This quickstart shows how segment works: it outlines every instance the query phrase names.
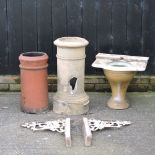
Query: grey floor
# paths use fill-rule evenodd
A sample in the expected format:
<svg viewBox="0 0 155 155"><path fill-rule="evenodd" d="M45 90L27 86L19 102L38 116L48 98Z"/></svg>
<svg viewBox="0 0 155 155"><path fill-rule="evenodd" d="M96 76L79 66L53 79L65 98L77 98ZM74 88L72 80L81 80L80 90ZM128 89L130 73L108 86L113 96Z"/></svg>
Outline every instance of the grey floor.
<svg viewBox="0 0 155 155"><path fill-rule="evenodd" d="M58 133L51 132L47 131L43 132L33 132L29 129L21 128L20 125L25 122L38 121L42 121L51 120L59 118L65 118L65 116L54 114L51 110L45 113L39 114L27 114L20 111L20 93L0 93L0 155L155 155L155 93L128 93L128 98L130 102L130 108L126 110L112 110L107 107L106 103L111 94L107 93L88 93L90 97L90 110L87 115L75 116L71 116L72 134L72 148L66 148L64 141L64 136ZM82 124L82 117L84 116L89 118L93 118L105 120L129 120L133 122L133 124L127 127L124 127L120 129L100 131L93 133L93 142L91 147L85 147L84 144L81 126ZM53 94L49 94L50 103L52 99Z"/></svg>

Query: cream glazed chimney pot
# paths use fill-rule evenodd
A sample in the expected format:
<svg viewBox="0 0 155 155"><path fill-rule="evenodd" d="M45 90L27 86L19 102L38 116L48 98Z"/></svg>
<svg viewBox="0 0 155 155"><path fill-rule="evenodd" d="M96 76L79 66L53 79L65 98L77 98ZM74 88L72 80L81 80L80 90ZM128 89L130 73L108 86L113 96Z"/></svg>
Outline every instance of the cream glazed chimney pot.
<svg viewBox="0 0 155 155"><path fill-rule="evenodd" d="M57 47L57 77L58 75L57 91L56 95L54 97L53 106L53 110L55 113L71 115L76 115L86 113L89 109L89 104L88 106L89 101L89 97L87 95L84 90L84 85L85 65L85 56L86 58L85 52L85 48L88 44L88 41L83 38L77 37L63 37L55 40L54 43Z"/></svg>

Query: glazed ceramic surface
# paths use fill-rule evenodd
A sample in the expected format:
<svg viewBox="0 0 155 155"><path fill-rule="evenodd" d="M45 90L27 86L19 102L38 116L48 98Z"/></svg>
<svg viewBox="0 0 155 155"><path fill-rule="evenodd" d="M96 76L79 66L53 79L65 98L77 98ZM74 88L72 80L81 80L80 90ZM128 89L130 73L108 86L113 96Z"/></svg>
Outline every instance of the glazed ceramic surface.
<svg viewBox="0 0 155 155"><path fill-rule="evenodd" d="M112 91L112 96L108 102L108 106L113 109L125 109L129 107L129 105L126 99L126 93L128 86L134 75L137 71L144 71L146 68L149 57L129 56L125 55L107 54L103 53L99 53L96 55L96 59L92 65L93 67L102 68L104 71L104 73L110 84Z"/></svg>
<svg viewBox="0 0 155 155"><path fill-rule="evenodd" d="M112 96L108 102L108 106L113 109L125 109L129 107L129 105L126 99L126 93L128 86L130 82L134 76L135 72L129 71L116 71L106 70L105 68L104 73L110 84L112 91Z"/></svg>
<svg viewBox="0 0 155 155"><path fill-rule="evenodd" d="M112 54L98 53L96 56L96 60L94 61L92 65L93 67L105 69L115 71L144 71L146 68L149 57L134 56L122 55Z"/></svg>

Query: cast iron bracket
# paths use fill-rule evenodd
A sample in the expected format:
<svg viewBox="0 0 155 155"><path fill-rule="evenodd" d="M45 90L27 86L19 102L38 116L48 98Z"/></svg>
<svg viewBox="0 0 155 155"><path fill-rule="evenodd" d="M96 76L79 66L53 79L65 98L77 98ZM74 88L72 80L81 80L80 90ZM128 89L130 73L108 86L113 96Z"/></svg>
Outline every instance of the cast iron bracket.
<svg viewBox="0 0 155 155"><path fill-rule="evenodd" d="M100 130L104 130L106 128L120 128L120 127L129 125L132 123L129 121L118 121L120 120L112 121L106 121L94 119L88 119L84 117L83 120L83 130L84 136L85 146L91 146L92 140L92 132Z"/></svg>
<svg viewBox="0 0 155 155"><path fill-rule="evenodd" d="M71 141L70 126L70 118L65 118L67 119L60 119L51 121L39 122L35 122L25 123L22 125L21 126L25 128L31 129L33 131L43 131L47 130L55 132L55 131L59 133L64 133L65 135L65 139L66 145L67 147L71 146Z"/></svg>

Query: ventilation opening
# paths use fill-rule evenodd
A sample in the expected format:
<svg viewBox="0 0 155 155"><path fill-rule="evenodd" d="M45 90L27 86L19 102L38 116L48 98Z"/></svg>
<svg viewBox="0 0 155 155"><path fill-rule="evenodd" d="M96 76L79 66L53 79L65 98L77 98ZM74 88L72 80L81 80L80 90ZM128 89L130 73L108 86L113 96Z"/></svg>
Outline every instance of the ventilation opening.
<svg viewBox="0 0 155 155"><path fill-rule="evenodd" d="M24 55L22 56L32 57L43 56L45 54L42 52L27 52L22 54Z"/></svg>
<svg viewBox="0 0 155 155"><path fill-rule="evenodd" d="M72 87L72 91L73 90L75 89L76 81L77 83L77 78L76 77L72 77L74 78L71 78L69 82L71 87Z"/></svg>

